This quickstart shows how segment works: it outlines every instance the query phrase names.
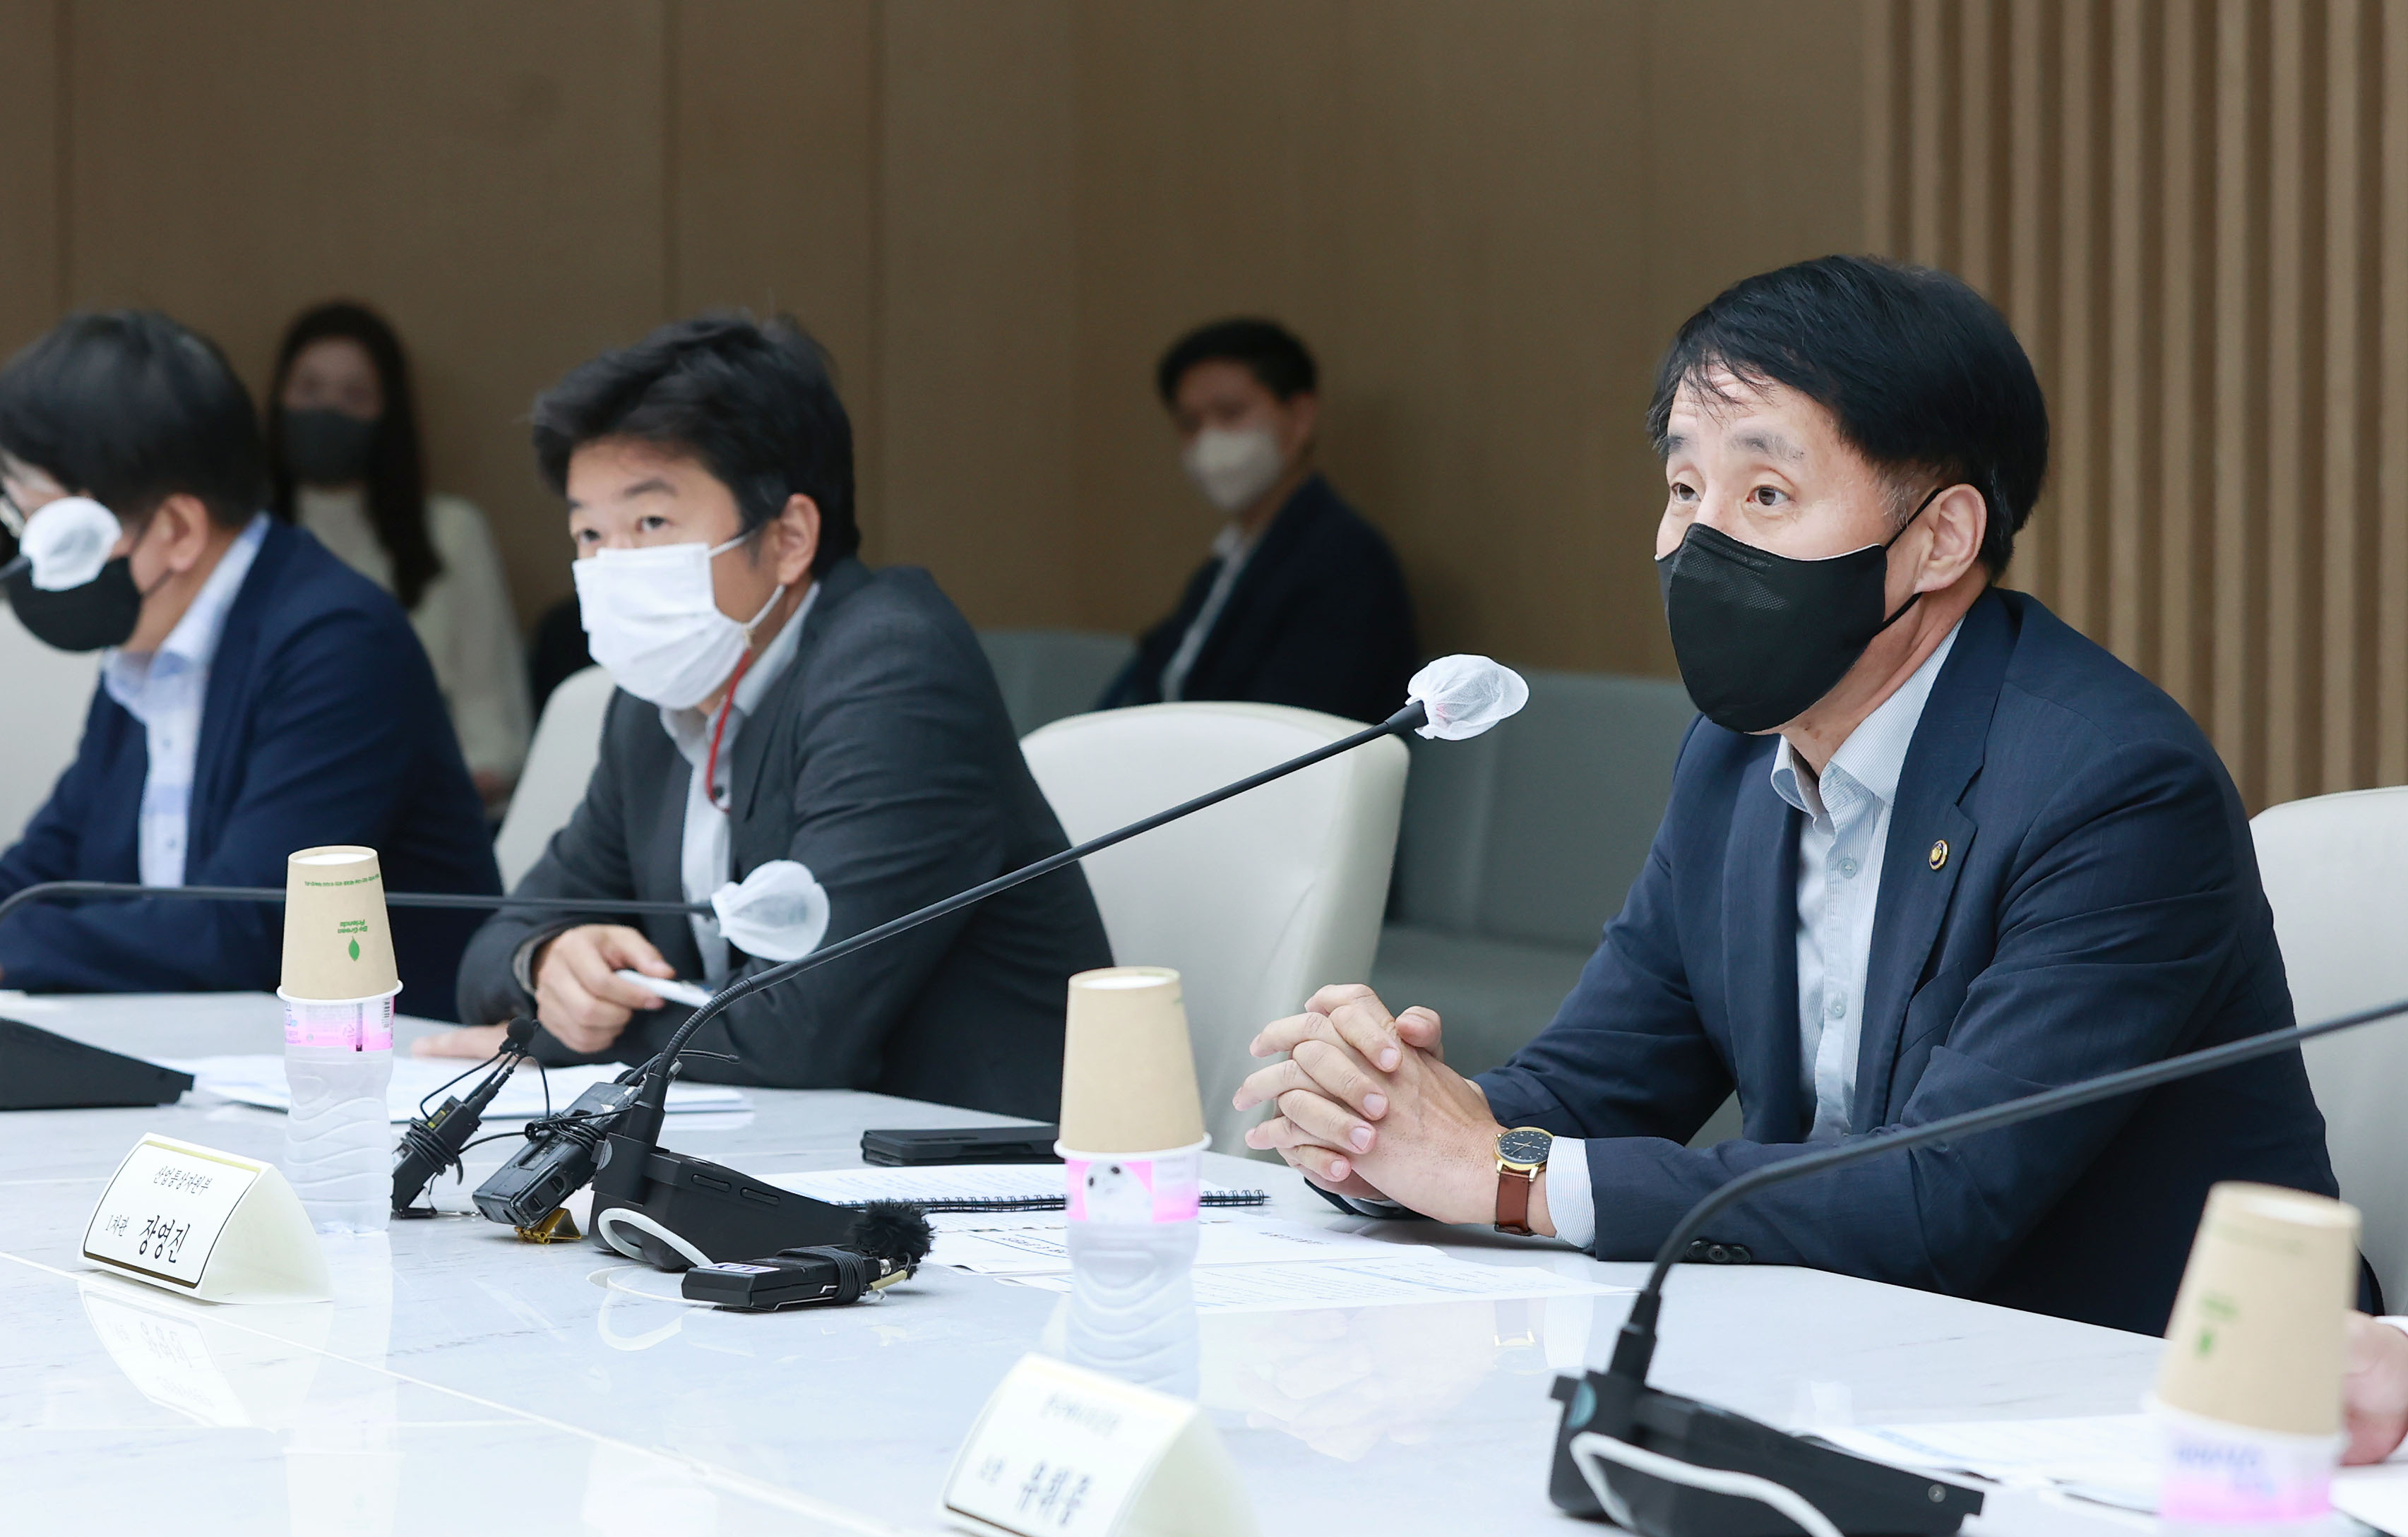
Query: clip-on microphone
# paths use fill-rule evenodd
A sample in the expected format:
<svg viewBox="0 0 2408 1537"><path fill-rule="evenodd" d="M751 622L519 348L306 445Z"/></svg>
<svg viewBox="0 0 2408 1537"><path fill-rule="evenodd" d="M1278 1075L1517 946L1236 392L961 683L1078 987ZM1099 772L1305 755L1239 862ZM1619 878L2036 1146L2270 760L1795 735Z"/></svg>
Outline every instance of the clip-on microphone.
<svg viewBox="0 0 2408 1537"><path fill-rule="evenodd" d="M463 1099L450 1095L431 1116L423 1113L406 1126L397 1148L393 1181L392 1216L405 1217L430 1217L437 1215L431 1204L423 1209L413 1204L431 1182L445 1170L458 1168L461 1153L480 1128L482 1114L520 1063L529 1056L529 1044L538 1025L532 1017L519 1016L509 1022L504 1044L492 1061L487 1076Z"/></svg>
<svg viewBox="0 0 2408 1537"><path fill-rule="evenodd" d="M2254 1036L1758 1167L1709 1193L1668 1234L1618 1335L1608 1372L1557 1378L1552 1396L1564 1402L1548 1491L1555 1505L1577 1516L1607 1518L1644 1537L1794 1537L1800 1527L1814 1537L1931 1537L1955 1531L1984 1505L1980 1493L1813 1444L1730 1411L1646 1387L1665 1282L1708 1220L1742 1199L1778 1184L1889 1154L1996 1130L2288 1050L2304 1041L2408 1013L2406 1000L2321 1022Z"/></svg>
<svg viewBox="0 0 2408 1537"><path fill-rule="evenodd" d="M730 983L693 1012L641 1070L634 1102L613 1117L594 1177L594 1240L596 1245L671 1272L687 1269L696 1251L715 1260L790 1247L839 1243L853 1217L851 1211L769 1187L729 1169L659 1147L666 1089L679 1058L697 1031L742 999L1079 861L1128 839L1382 738L1419 730L1424 735L1455 740L1478 734L1526 704L1527 689L1518 676L1484 657L1455 656L1434 661L1412 679L1413 699L1385 721L801 957ZM636 1214L626 1217L605 1219L613 1210Z"/></svg>

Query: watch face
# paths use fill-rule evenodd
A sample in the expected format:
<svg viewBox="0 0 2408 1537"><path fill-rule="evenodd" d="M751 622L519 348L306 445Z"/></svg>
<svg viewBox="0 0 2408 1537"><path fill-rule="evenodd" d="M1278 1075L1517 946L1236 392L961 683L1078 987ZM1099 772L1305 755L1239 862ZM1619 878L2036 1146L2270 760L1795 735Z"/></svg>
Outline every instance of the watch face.
<svg viewBox="0 0 2408 1537"><path fill-rule="evenodd" d="M1541 1166L1548 1161L1553 1137L1551 1133L1541 1130L1524 1128L1507 1131L1497 1138L1498 1156L1507 1163L1524 1166Z"/></svg>

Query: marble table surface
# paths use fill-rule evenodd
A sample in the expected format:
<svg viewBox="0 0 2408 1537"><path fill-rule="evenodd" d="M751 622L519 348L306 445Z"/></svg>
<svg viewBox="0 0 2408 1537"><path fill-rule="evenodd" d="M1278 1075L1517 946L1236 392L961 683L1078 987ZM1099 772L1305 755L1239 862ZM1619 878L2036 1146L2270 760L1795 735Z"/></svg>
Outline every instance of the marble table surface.
<svg viewBox="0 0 2408 1537"><path fill-rule="evenodd" d="M213 1307L92 1271L76 1257L83 1225L116 1161L149 1131L271 1160L280 1151L280 1116L193 1094L159 1109L10 1113L0 1130L0 1527L31 1532L154 1519L184 1537L211 1533L598 1532L643 1535L927 1531L949 1460L997 1380L1044 1338L1061 1298L973 1274L933 1268L870 1305L764 1316L718 1313L675 1300L676 1280L580 1245L531 1245L474 1217L466 1192L512 1144L471 1152L468 1187L442 1186L444 1217L326 1244L338 1299L308 1307ZM1603 1357L1627 1303L1617 1295L1202 1316L1201 1389L1268 1533L1576 1531L1545 1500L1555 1374ZM1796 1426L2131 1413L2154 1370L2157 1340L1806 1270L1690 1267L1670 1288L1655 1381L1775 1423ZM1000 1117L856 1092L751 1090L749 1112L670 1117L667 1145L757 1174L854 1165L864 1128L996 1123ZM64 999L0 994L0 1014L122 1051L176 1056L281 1049L275 1001L263 995ZM1643 1267L1598 1263L1550 1242L1337 1217L1283 1167L1210 1155L1207 1177L1271 1189L1274 1213L1505 1263L1635 1286ZM2128 1530L2129 1518L2002 1493L1970 1531Z"/></svg>

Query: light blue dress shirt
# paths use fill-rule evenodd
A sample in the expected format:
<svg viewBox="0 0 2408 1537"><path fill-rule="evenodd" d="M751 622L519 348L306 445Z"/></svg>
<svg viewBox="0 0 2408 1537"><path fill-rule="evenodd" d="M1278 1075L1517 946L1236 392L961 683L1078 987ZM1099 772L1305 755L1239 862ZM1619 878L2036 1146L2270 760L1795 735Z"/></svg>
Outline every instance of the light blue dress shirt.
<svg viewBox="0 0 2408 1537"><path fill-rule="evenodd" d="M1774 793L1804 815L1799 836L1797 962L1802 1088L1816 1107L1809 1141L1832 1141L1850 1132L1861 1016L1885 843L1903 764L1931 690L1961 628L1961 621L1913 675L1850 734L1817 777L1784 738L1776 747L1770 776ZM1583 1141L1558 1137L1552 1147L1546 1176L1550 1217L1558 1236L1585 1249L1596 1237L1597 1218Z"/></svg>
<svg viewBox="0 0 2408 1537"><path fill-rule="evenodd" d="M137 866L142 885L167 888L184 884L191 795L210 668L233 604L264 540L269 518L256 514L222 557L187 610L156 652L145 654L111 649L104 659L101 679L111 698L145 727L148 764L138 817Z"/></svg>

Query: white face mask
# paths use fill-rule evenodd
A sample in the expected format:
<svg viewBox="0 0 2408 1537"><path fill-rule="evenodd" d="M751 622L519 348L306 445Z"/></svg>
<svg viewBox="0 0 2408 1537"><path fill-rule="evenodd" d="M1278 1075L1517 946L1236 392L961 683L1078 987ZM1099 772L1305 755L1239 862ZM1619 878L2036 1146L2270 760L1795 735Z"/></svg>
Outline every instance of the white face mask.
<svg viewBox="0 0 2408 1537"><path fill-rule="evenodd" d="M711 573L711 559L742 544L746 534L713 548L693 543L634 548L604 548L571 564L590 653L625 691L666 708L693 708L729 677L747 648L751 632L761 623L785 590L781 584L750 622L740 624L717 608Z"/></svg>
<svg viewBox="0 0 2408 1537"><path fill-rule="evenodd" d="M1240 429L1204 428L1182 448L1182 464L1207 500L1226 515L1235 516L1254 505L1280 478L1286 467L1276 433L1266 425Z"/></svg>

